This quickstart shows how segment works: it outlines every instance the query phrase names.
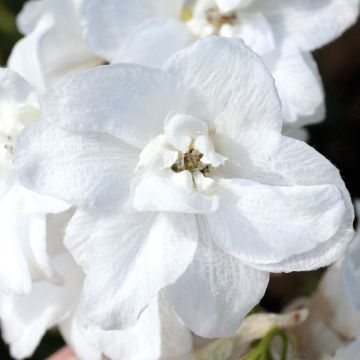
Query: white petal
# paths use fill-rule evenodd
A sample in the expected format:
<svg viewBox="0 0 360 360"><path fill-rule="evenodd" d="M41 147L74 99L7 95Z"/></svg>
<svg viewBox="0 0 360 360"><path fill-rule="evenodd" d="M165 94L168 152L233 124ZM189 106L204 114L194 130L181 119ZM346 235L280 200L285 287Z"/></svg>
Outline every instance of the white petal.
<svg viewBox="0 0 360 360"><path fill-rule="evenodd" d="M234 178L246 178L263 184L288 187L299 186L311 187L321 185L329 186L329 188L337 188L341 197L340 201L345 208L342 218L338 218L337 230L333 237L324 242L320 240L317 246L312 250L302 254L293 256L279 263L255 266L259 269L269 271L302 271L325 266L338 259L344 252L349 242L353 239L354 233L352 225L354 217L353 210L349 195L338 171L331 163L313 149L301 141L277 135L271 132L243 132L238 139L238 143L232 142L227 138L222 139L218 138L217 150L229 158L227 165L218 169L217 172L224 171L218 176ZM341 207L340 203L336 203L336 207Z"/></svg>
<svg viewBox="0 0 360 360"><path fill-rule="evenodd" d="M247 314L260 300L263 296L268 283L269 274L260 272L244 265L237 259L221 251L213 241L213 237L207 221L204 217L198 217L200 242L193 261L183 275L172 285L166 289L166 296L187 326L198 335L209 338L230 336L234 334L243 319Z"/></svg>
<svg viewBox="0 0 360 360"><path fill-rule="evenodd" d="M313 249L319 244L327 241L333 237L342 225L345 210L340 191L332 185L296 186L268 186L247 180L235 179L220 180L219 187L223 187L224 191L221 197L219 210L210 217L210 226L214 235L214 239L221 248L249 264L259 263L266 264L278 262L297 254L304 253Z"/></svg>
<svg viewBox="0 0 360 360"><path fill-rule="evenodd" d="M129 186L137 161L137 153L133 148L110 136L97 134L67 132L41 121L37 121L25 129L18 138L15 147L15 161L24 185L39 192L59 198L75 205L106 208L112 208L123 206L129 197Z"/></svg>
<svg viewBox="0 0 360 360"><path fill-rule="evenodd" d="M139 157L139 162L136 171L141 173L142 170L149 169L155 169L160 170L164 169L169 168L175 163L179 155L177 150L169 144L168 140L166 136L162 134L163 135L159 135L150 141L148 145L142 150Z"/></svg>
<svg viewBox="0 0 360 360"><path fill-rule="evenodd" d="M0 140L1 146L6 145L6 144L11 146L13 140L23 129L27 125L37 116L39 112L37 108L34 91L30 84L15 72L8 69L0 68ZM0 160L1 168L3 165L3 159Z"/></svg>
<svg viewBox="0 0 360 360"><path fill-rule="evenodd" d="M21 294L29 292L31 288L31 276L22 247L21 239L18 233L19 227L18 218L22 219L21 216L17 216L19 211L18 206L17 186L13 186L1 199L0 204L0 286L0 291L19 293Z"/></svg>
<svg viewBox="0 0 360 360"><path fill-rule="evenodd" d="M12 99L20 105L24 105L28 102L30 94L32 93L33 89L30 84L25 81L19 74L7 68L0 68L0 90L1 102L7 99Z"/></svg>
<svg viewBox="0 0 360 360"><path fill-rule="evenodd" d="M226 13L234 10L238 8L244 8L250 5L255 0L214 0L221 11L221 12Z"/></svg>
<svg viewBox="0 0 360 360"><path fill-rule="evenodd" d="M53 25L54 19L49 15L41 18L34 30L28 35L20 40L15 44L9 57L7 66L12 70L15 71L28 81L31 85L39 91L44 91L48 85L45 77L42 71L40 60L38 56L38 47L42 37L50 30Z"/></svg>
<svg viewBox="0 0 360 360"><path fill-rule="evenodd" d="M17 26L20 32L25 35L28 34L35 29L40 18L45 12L51 10L51 4L55 2L51 1L46 1L27 1L20 12L17 17Z"/></svg>
<svg viewBox="0 0 360 360"><path fill-rule="evenodd" d="M226 162L227 158L219 154L215 151L214 145L212 141L208 136L204 135L201 135L197 136L194 143L194 147L198 150L203 154L201 161L206 164L209 164L215 167L218 167L222 165Z"/></svg>
<svg viewBox="0 0 360 360"><path fill-rule="evenodd" d="M145 20L153 17L162 16L167 16L172 17L177 15L179 18L183 0L174 0L170 2L167 0L134 0L130 1L104 0L88 0L82 2L81 7L80 15L86 39L89 46L93 51L105 59L112 60L117 56L117 52L121 49L124 41L128 35L140 24Z"/></svg>
<svg viewBox="0 0 360 360"><path fill-rule="evenodd" d="M49 242L57 229L52 229L48 235L46 219L47 214L65 211L69 206L64 207L59 205L57 201L50 203L48 197L29 191L16 182L12 187L0 201L1 224L0 229L1 250L2 260L0 261L1 287L6 291L11 291L20 294L30 291L30 277L33 281L41 279L46 279L57 284L60 280L49 259L47 237Z"/></svg>
<svg viewBox="0 0 360 360"><path fill-rule="evenodd" d="M115 214L100 218L90 241L88 256L89 262L89 269L85 284L85 307L90 320L106 329L124 329L135 323L140 314L162 288L172 283L183 273L193 257L197 244L197 231L194 217L192 215L135 213L131 214L115 213Z"/></svg>
<svg viewBox="0 0 360 360"><path fill-rule="evenodd" d="M145 174L141 177L136 178L132 185L132 206L139 211L159 211L183 213L193 214L200 213L210 213L216 210L218 206L218 200L216 195L205 195L197 192L194 186L192 176L189 171L183 171L179 173L168 170L157 174L149 173Z"/></svg>
<svg viewBox="0 0 360 360"><path fill-rule="evenodd" d="M133 63L160 68L168 57L177 51L192 43L193 39L190 33L184 23L174 19L158 18L154 18L143 22L138 26L125 38L120 50L112 61L112 63L118 63L122 62Z"/></svg>
<svg viewBox="0 0 360 360"><path fill-rule="evenodd" d="M82 275L73 262L68 254L64 254L53 260L57 268L67 280L64 287L56 286L50 284L46 282L39 282L33 285L31 293L25 296L7 296L2 298L0 316L1 316L3 336L5 340L10 346L12 356L19 359L29 357L36 348L45 332L53 326L64 319L71 310L71 308L77 300L78 291L81 287L82 279Z"/></svg>
<svg viewBox="0 0 360 360"><path fill-rule="evenodd" d="M359 4L358 0L330 0L326 1L322 0L271 0L264 3L265 10L277 33L277 36L294 39L303 50L314 50L328 43L338 37L348 28L355 23L357 17L359 12Z"/></svg>
<svg viewBox="0 0 360 360"><path fill-rule="evenodd" d="M165 121L164 128L164 132L169 142L176 148L180 150L184 153L188 151L192 140L196 138L199 134L207 134L208 130L207 125L204 121L193 116L182 113L172 112L168 116Z"/></svg>
<svg viewBox="0 0 360 360"><path fill-rule="evenodd" d="M101 351L98 346L99 338L100 338L98 333L98 338L93 341L89 337L89 332L84 326L82 317L78 313L78 306L66 319L59 324L59 330L66 343L80 359L93 360L103 360L103 355L102 357Z"/></svg>
<svg viewBox="0 0 360 360"><path fill-rule="evenodd" d="M206 177L199 171L197 171L193 173L193 177L195 182L197 191L199 191L207 195L214 195L217 188L217 184L215 180L211 178L207 177Z"/></svg>
<svg viewBox="0 0 360 360"><path fill-rule="evenodd" d="M282 99L284 112L284 119L285 123L297 126L302 126L318 122L324 119L325 115L324 92L320 76L315 62L311 54L300 51L289 44L283 44L280 50L279 56L274 66L270 67L276 82L280 97ZM265 56L265 63L267 58Z"/></svg>
<svg viewBox="0 0 360 360"><path fill-rule="evenodd" d="M111 359L125 359L130 360L149 359L172 358L191 351L192 344L192 340L190 331L184 327L181 321L169 305L164 300L155 298L151 303L143 312L136 324L132 327L126 330L107 331L92 325L82 326L78 314L75 314L60 327L62 333L75 350L78 356L85 359L98 359L100 352ZM93 345L93 352L90 351Z"/></svg>
<svg viewBox="0 0 360 360"><path fill-rule="evenodd" d="M326 320L334 331L344 337L350 339L357 336L360 326L360 312L359 305L360 295L359 282L360 278L358 273L356 271L349 263L348 258L343 262L338 262L330 267L322 278L319 287L318 293L326 302L328 311L326 313L327 317Z"/></svg>
<svg viewBox="0 0 360 360"><path fill-rule="evenodd" d="M355 359L358 355L360 352L360 338L357 338L347 343L343 346L337 349L335 353L329 360L348 360Z"/></svg>
<svg viewBox="0 0 360 360"><path fill-rule="evenodd" d="M74 1L70 0L64 0L60 2L54 1L31 2L26 5L18 20L21 29L28 35L17 44L9 60L9 67L19 72L29 81L40 90L44 90L48 84L72 73L100 64L101 60L91 53L84 43L79 23L76 15L76 11ZM31 54L31 61L29 64L29 54Z"/></svg>
<svg viewBox="0 0 360 360"><path fill-rule="evenodd" d="M98 218L98 214L96 211L77 209L75 213L69 222L67 226L65 231L65 235L63 240L65 246L74 258L78 265L80 265L86 273L89 265L87 258L88 243L91 236L95 230L96 225Z"/></svg>
<svg viewBox="0 0 360 360"><path fill-rule="evenodd" d="M129 64L121 64L98 67L60 82L43 98L42 107L43 116L46 121L53 122L69 130L99 132L116 136L128 143L141 148L145 147L151 139L162 132L163 123L169 111L176 109L186 109L187 91L176 78L163 71Z"/></svg>
<svg viewBox="0 0 360 360"><path fill-rule="evenodd" d="M273 78L259 58L239 39L231 39L216 37L207 37L187 48L174 54L165 64L166 69L180 78L190 87L194 88L197 94L202 97L204 103L198 111L202 113L199 117L215 123L216 130L227 134L235 139L244 127L281 130L281 105L275 87Z"/></svg>
<svg viewBox="0 0 360 360"><path fill-rule="evenodd" d="M266 54L274 50L277 46L271 26L269 22L263 14L256 12L257 13L252 12L246 13L240 15L241 17L238 24L232 26L234 34L231 36L236 36L241 38L253 51L260 55Z"/></svg>

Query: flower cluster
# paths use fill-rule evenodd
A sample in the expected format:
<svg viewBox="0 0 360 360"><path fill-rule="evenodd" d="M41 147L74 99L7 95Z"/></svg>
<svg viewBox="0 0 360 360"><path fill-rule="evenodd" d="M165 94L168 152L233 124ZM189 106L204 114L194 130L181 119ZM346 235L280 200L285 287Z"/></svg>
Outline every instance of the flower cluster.
<svg viewBox="0 0 360 360"><path fill-rule="evenodd" d="M266 335L260 322L287 328L304 320L305 314L245 318L264 296L271 273L313 270L334 263L345 253L354 236L352 202L338 170L313 148L297 138L304 136L301 126L324 120L324 96L320 77L311 52L334 39L356 21L359 5L358 0L196 0L41 0L28 2L18 17L19 30L25 35L14 47L6 67L0 70L0 314L3 336L14 358L22 359L31 355L48 329L56 325L69 346L83 360L117 359L140 360L193 358L194 335L208 339L241 336L247 350L251 341Z"/></svg>

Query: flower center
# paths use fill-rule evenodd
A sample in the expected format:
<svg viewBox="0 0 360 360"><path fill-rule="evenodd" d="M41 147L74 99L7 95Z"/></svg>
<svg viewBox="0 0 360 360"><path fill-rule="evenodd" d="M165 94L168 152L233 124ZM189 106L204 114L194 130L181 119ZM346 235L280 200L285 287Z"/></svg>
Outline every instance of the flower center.
<svg viewBox="0 0 360 360"><path fill-rule="evenodd" d="M231 28L239 22L237 11L223 12L217 6L214 1L206 0L198 0L195 4L186 6L183 11L182 19L187 25L189 29L195 36L202 37L209 35L222 35L227 36L232 32Z"/></svg>
<svg viewBox="0 0 360 360"><path fill-rule="evenodd" d="M212 193L214 181L209 175L213 169L223 165L227 159L215 151L213 141L209 135L207 126L205 122L199 119L183 113L171 113L165 121L164 130L164 134L159 135L152 139L146 147L142 150L137 168L137 172L145 172L150 171L164 174L168 174L172 173L175 177L186 179L186 183L194 189L208 194Z"/></svg>
<svg viewBox="0 0 360 360"><path fill-rule="evenodd" d="M192 142L188 151L189 152L183 153L179 152L179 156L175 163L170 167L174 172L178 173L186 170L192 172L199 171L205 176L210 172L212 168L210 164L206 164L201 161L204 155L196 149L194 147L194 139Z"/></svg>
<svg viewBox="0 0 360 360"><path fill-rule="evenodd" d="M235 13L225 14L221 14L218 8L216 6L205 11L205 16L207 20L208 23L213 26L213 34L215 35L219 35L222 27L225 25L233 25L238 21L237 17Z"/></svg>

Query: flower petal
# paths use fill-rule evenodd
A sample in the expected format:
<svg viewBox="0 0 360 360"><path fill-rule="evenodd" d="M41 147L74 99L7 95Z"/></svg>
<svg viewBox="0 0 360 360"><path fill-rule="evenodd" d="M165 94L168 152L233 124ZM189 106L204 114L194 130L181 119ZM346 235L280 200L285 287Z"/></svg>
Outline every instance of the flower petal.
<svg viewBox="0 0 360 360"><path fill-rule="evenodd" d="M257 55L244 45L240 39L229 39L210 36L199 41L187 48L171 56L164 66L169 71L181 79L188 86L193 88L202 97L204 104L199 117L214 122L217 132L222 132L235 139L244 127L256 129L272 129L280 131L282 123L280 101L276 91L273 78Z"/></svg>
<svg viewBox="0 0 360 360"><path fill-rule="evenodd" d="M15 148L15 161L23 184L29 188L41 193L47 194L66 201L74 205L105 208L115 208L124 206L129 196L129 190L130 180L136 165L137 155L135 149L110 136L90 133L84 134L64 131L43 121L37 121L30 126L18 137Z"/></svg>
<svg viewBox="0 0 360 360"><path fill-rule="evenodd" d="M315 62L311 54L300 51L289 44L283 44L280 50L279 57L275 62L275 66L270 67L275 79L278 90L283 103L284 117L284 121L288 124L292 124L296 126L302 126L315 123L323 120L325 116L324 92L320 76Z"/></svg>
<svg viewBox="0 0 360 360"><path fill-rule="evenodd" d="M142 148L154 137L162 132L163 124L169 111L179 109L186 109L188 92L175 77L163 71L130 64L120 64L99 67L57 83L50 92L45 95L42 102L42 111L45 120L56 124L69 130L99 132L113 135L132 145Z"/></svg>
<svg viewBox="0 0 360 360"><path fill-rule="evenodd" d="M217 212L210 216L210 224L215 240L219 246L227 252L249 264L259 263L266 264L278 262L297 254L304 253L313 249L320 243L325 242L333 237L341 226L346 209L339 190L332 185L298 186L268 186L247 180L235 179L223 179L219 184L224 190L220 202L220 206Z"/></svg>
<svg viewBox="0 0 360 360"><path fill-rule="evenodd" d="M235 26L230 27L231 31L233 32L232 36L240 37L245 43L248 46L256 53L261 56L271 52L276 49L277 45L274 36L271 25L264 15L258 12L250 12L248 13L241 14L241 19L239 23ZM220 35L226 36L226 34L222 34L224 31L224 25L221 29Z"/></svg>
<svg viewBox="0 0 360 360"><path fill-rule="evenodd" d="M0 204L0 290L7 293L12 292L22 294L29 292L31 288L31 276L17 231L19 226L17 214L18 214L18 202L17 187L13 186L1 199Z"/></svg>
<svg viewBox="0 0 360 360"><path fill-rule="evenodd" d="M91 53L84 43L79 22L76 16L76 12L74 1L69 0L65 0L60 2L54 1L30 1L24 8L18 19L20 29L27 35L16 44L9 61L9 67L18 72L39 90L44 90L49 84L75 72L100 64L101 60ZM29 53L31 60L29 63Z"/></svg>
<svg viewBox="0 0 360 360"><path fill-rule="evenodd" d="M36 348L45 332L59 322L66 316L77 299L73 294L78 294L79 286L81 287L82 275L68 254L64 253L53 260L58 271L68 280L64 286L55 286L44 281L33 284L32 292L25 296L3 296L1 300L1 307L0 312L3 336L4 339L10 346L12 356L19 359L26 358L30 356Z"/></svg>
<svg viewBox="0 0 360 360"><path fill-rule="evenodd" d="M138 26L125 38L121 48L112 61L112 63L117 63L124 62L137 64L160 68L168 57L177 51L192 43L193 39L190 33L187 29L184 23L174 19L159 18L155 18L144 21Z"/></svg>
<svg viewBox="0 0 360 360"><path fill-rule="evenodd" d="M354 24L359 13L359 0L294 0L290 1L286 0L271 0L264 3L263 8L273 25L278 37L283 38L292 38L304 50L314 50L330 42L341 35L347 28Z"/></svg>
<svg viewBox="0 0 360 360"><path fill-rule="evenodd" d="M194 214L203 213L210 213L216 210L218 206L218 199L216 195L205 195L193 189L193 181L191 173L187 171L176 173L169 169L157 174L149 173L135 179L133 183L132 200L132 206L139 211L159 211Z"/></svg>
<svg viewBox="0 0 360 360"><path fill-rule="evenodd" d="M73 257L76 262L84 271L86 273L89 265L87 258L88 243L95 229L98 218L98 211L89 210L77 209L74 215L73 215L66 228L64 237L63 241L65 246L70 253Z"/></svg>
<svg viewBox="0 0 360 360"><path fill-rule="evenodd" d="M181 321L169 305L164 300L155 298L143 312L135 325L127 330L119 330L107 331L92 325L83 326L77 312L60 326L61 331L68 343L72 344L77 354L85 359L99 359L98 354L95 358L96 350L111 359L125 359L129 360L171 358L178 356L191 351L192 345L192 339L190 331L184 327ZM90 350L92 345L94 349L92 356ZM84 356L89 352L90 357Z"/></svg>
<svg viewBox="0 0 360 360"><path fill-rule="evenodd" d="M289 254L289 259L275 260L270 264L270 256L266 263L258 262L255 266L261 270L278 272L285 271L302 271L325 266L339 258L344 252L348 243L353 239L354 233L352 225L354 217L351 200L337 169L327 160L313 149L303 142L270 132L244 132L238 139L238 143L232 142L227 138L218 139L217 149L230 158L226 168L219 170L217 175L224 177L249 179L258 183L274 187L287 188L286 192L296 191L297 186L305 188L302 195L310 194L311 188L324 201L321 205L326 207L326 196L335 195L330 202L332 209L327 208L327 214L323 220L335 209L341 210L333 219L333 225L328 227L326 231L336 231L331 237L319 237L313 244L312 249L305 250L300 254ZM310 245L308 241L315 236L315 231L305 242L301 241L304 246ZM314 211L314 201L310 199L309 204ZM313 231L318 225L308 230ZM320 235L323 230L318 228ZM290 238L295 238L293 233ZM295 246L303 246L299 244Z"/></svg>
<svg viewBox="0 0 360 360"><path fill-rule="evenodd" d="M220 10L224 13L232 11L237 9L238 8L244 8L250 5L254 0L215 0L216 3Z"/></svg>
<svg viewBox="0 0 360 360"><path fill-rule="evenodd" d="M117 52L122 48L123 43L126 38L134 29L146 19L159 16L175 16L180 17L183 0L173 0L170 2L167 0L140 0L124 1L120 2L116 0L89 0L81 2L80 13L80 17L84 30L86 40L90 48L101 57L111 61L117 56Z"/></svg>
<svg viewBox="0 0 360 360"><path fill-rule="evenodd" d="M164 132L169 142L176 148L180 150L185 153L188 151L192 140L196 138L199 134L208 134L208 129L207 124L202 120L187 114L173 112L168 115L165 121L164 128Z"/></svg>
<svg viewBox="0 0 360 360"><path fill-rule="evenodd" d="M168 299L187 326L198 335L209 338L230 336L234 334L243 319L247 314L260 300L263 296L268 283L269 275L244 265L237 259L223 252L213 241L213 237L208 222L205 217L198 217L200 240L194 259L183 275L172 285L166 288L165 292Z"/></svg>
<svg viewBox="0 0 360 360"><path fill-rule="evenodd" d="M89 263L89 269L85 283L85 309L90 320L105 329L125 329L136 322L140 314L161 289L175 281L183 273L193 257L197 244L197 231L194 217L190 215L176 214L163 214L135 213L129 214L115 213L99 219L95 231L90 239L88 255Z"/></svg>

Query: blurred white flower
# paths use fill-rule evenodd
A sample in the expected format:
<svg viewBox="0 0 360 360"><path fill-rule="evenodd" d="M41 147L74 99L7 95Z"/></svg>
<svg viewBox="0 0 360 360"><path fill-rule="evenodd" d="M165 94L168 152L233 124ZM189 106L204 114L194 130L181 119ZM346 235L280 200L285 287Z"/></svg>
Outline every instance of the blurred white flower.
<svg viewBox="0 0 360 360"><path fill-rule="evenodd" d="M52 83L63 77L75 72L100 64L103 61L98 57L88 50L83 38L77 14L80 0L42 0L36 1L32 0L27 2L17 18L17 24L20 32L26 36L20 40L15 45L10 56L8 63L8 67L18 73L39 90L43 91Z"/></svg>
<svg viewBox="0 0 360 360"><path fill-rule="evenodd" d="M64 228L71 217L72 211L56 215L51 215L48 223L50 236L48 238L49 254L51 261L63 280L63 286L56 286L44 280L38 282L34 284L30 293L24 296L12 295L1 295L0 300L0 314L3 338L10 346L10 351L13 358L18 359L28 358L33 353L47 330L57 326L68 345L74 350L79 358L83 360L102 360L104 356L112 360L158 359L163 358L169 359L190 351L192 347L192 340L190 331L186 329L173 311L163 299L153 299L147 309L142 313L137 325L126 331L105 331L86 322L80 311L84 274L64 247L62 243Z"/></svg>
<svg viewBox="0 0 360 360"><path fill-rule="evenodd" d="M275 78L285 114L284 121L290 125L297 127L324 120L324 95L318 70L310 52L328 43L340 35L355 22L358 15L359 0L273 0L142 0L127 1L109 0L87 0L80 4L79 16L84 29L84 35L90 49L101 57L111 62L132 62L145 65L160 67L169 55L200 38L209 35L217 35L242 38L248 46L258 54L266 64ZM227 66L234 67L233 62L229 58Z"/></svg>
<svg viewBox="0 0 360 360"><path fill-rule="evenodd" d="M353 208L346 189L337 169L313 149L301 141L281 136L281 106L272 77L258 57L239 40L214 37L208 37L173 55L162 70L130 64L110 65L93 69L57 84L42 100L42 119L29 127L18 137L15 149L16 164L24 185L34 190L66 201L79 208L67 228L65 244L86 273L84 292L85 309L89 319L106 329L123 329L135 323L146 306L164 289L164 295L187 326L197 334L206 337L228 336L233 334L246 314L262 297L268 282L268 272L283 272L315 269L337 260L353 237Z"/></svg>
<svg viewBox="0 0 360 360"><path fill-rule="evenodd" d="M54 282L59 280L47 257L45 244L46 234L46 214L61 211L67 206L61 201L27 190L18 182L13 159L13 142L20 132L40 114L35 90L23 79L15 73L7 69L0 68L0 291L22 293L30 291L32 280L45 277Z"/></svg>
<svg viewBox="0 0 360 360"><path fill-rule="evenodd" d="M304 299L296 301L290 308L293 308L300 304L302 306L307 305L310 310L310 317L304 324L297 329L297 335L299 336L302 347L302 351L306 357L326 360L327 359L348 360L355 359L353 354L360 354L360 238L359 232L343 258L329 268L324 275L319 285L317 292L309 299ZM356 204L358 209L357 213L360 214L360 202Z"/></svg>
<svg viewBox="0 0 360 360"><path fill-rule="evenodd" d="M359 0L281 0L275 1L253 0L139 0L128 1L107 0L42 0L28 2L18 17L18 27L25 36L14 48L8 66L19 73L42 91L53 82L65 76L99 64L103 61L118 62L130 62L158 67L174 52L209 34L216 34L228 37L240 37L263 59L275 78L282 103L286 123L293 128L321 121L324 117L324 95L318 70L310 52L332 41L353 24L358 16Z"/></svg>

